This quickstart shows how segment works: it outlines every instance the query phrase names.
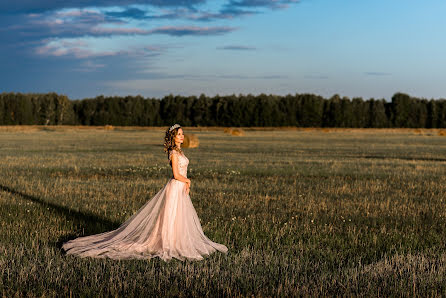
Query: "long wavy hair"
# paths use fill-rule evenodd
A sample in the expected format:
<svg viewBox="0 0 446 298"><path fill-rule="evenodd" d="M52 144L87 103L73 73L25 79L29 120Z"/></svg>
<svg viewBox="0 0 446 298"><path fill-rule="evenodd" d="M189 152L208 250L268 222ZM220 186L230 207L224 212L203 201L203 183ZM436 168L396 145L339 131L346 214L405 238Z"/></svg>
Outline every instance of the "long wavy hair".
<svg viewBox="0 0 446 298"><path fill-rule="evenodd" d="M180 151L180 149L176 146L175 142L175 138L178 133L179 129L181 129L181 126L178 127L171 130L170 131L170 126L166 131L164 141L164 152L168 153L167 154L168 159L169 158L169 154L171 150L175 150Z"/></svg>

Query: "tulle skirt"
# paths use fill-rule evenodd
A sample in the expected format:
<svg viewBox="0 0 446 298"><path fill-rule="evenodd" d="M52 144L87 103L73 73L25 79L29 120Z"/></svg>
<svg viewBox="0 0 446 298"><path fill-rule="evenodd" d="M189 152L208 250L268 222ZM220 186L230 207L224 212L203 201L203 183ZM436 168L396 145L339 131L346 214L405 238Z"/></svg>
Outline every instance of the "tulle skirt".
<svg viewBox="0 0 446 298"><path fill-rule="evenodd" d="M69 254L85 257L120 259L149 259L157 256L165 261L175 258L181 260L187 259L199 260L217 250L226 253L228 248L224 245L213 242L204 235L199 219L189 196L186 192L186 184L178 180L170 179L168 183L151 199L146 203L131 217L115 230L94 235L74 239L63 244L63 249Z"/></svg>

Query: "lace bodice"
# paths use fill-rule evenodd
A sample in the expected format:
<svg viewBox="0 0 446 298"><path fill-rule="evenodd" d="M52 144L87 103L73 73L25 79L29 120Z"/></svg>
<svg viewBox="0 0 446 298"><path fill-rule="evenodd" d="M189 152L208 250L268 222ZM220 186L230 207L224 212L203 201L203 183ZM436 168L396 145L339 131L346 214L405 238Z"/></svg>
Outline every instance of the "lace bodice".
<svg viewBox="0 0 446 298"><path fill-rule="evenodd" d="M185 153L181 153L175 150L171 150L169 153L169 159L171 160L173 154L177 155L178 157L178 167L179 173L183 176L187 178L187 169L189 162L188 158L183 154Z"/></svg>

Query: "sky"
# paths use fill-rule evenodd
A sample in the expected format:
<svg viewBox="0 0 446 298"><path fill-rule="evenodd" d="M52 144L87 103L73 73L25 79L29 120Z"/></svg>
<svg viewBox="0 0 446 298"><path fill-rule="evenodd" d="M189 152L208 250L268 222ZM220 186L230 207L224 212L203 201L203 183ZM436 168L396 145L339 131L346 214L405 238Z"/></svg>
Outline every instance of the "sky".
<svg viewBox="0 0 446 298"><path fill-rule="evenodd" d="M15 0L0 2L0 92L44 93L53 92L66 95L71 99L91 98L99 95L114 96L137 95L159 98L169 94L183 95L276 94L312 93L328 97L337 94L348 97L377 98L390 99L395 92L402 92L422 98L446 98L446 17L446 1L442 0L360 0L151 0Z"/></svg>

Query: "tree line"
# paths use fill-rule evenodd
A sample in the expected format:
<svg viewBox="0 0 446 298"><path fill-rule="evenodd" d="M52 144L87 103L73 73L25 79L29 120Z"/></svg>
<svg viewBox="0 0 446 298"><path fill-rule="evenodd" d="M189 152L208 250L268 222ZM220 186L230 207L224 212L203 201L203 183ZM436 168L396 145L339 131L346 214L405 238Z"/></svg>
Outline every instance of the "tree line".
<svg viewBox="0 0 446 298"><path fill-rule="evenodd" d="M341 97L337 95L327 98L312 94L299 94L282 96L261 94L257 95L234 95L209 97L203 94L199 96L179 96L169 95L162 98L145 98L141 96L112 97L99 96L95 98L76 100L70 100L67 96L54 93L42 94L0 93L0 125L87 125L144 126L167 126L177 122L184 126L243 126L272 127L283 126L314 127L388 128L392 127L423 128L446 128L446 99L427 99L412 97L403 93L394 94L390 102L383 100Z"/></svg>

